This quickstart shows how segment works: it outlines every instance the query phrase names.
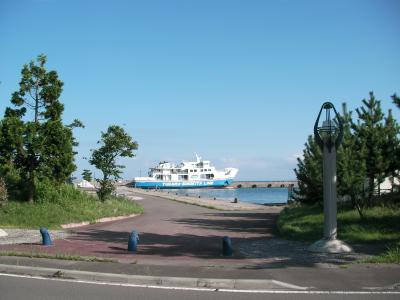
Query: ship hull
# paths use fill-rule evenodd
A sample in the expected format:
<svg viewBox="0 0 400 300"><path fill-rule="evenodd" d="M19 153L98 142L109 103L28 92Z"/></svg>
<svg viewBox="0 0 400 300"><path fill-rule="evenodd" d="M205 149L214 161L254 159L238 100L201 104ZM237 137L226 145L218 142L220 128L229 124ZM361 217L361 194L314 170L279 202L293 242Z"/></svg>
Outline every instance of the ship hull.
<svg viewBox="0 0 400 300"><path fill-rule="evenodd" d="M147 189L179 189L202 188L217 188L226 187L230 185L233 181L233 179L220 179L216 180L212 180L192 181L133 181L133 187Z"/></svg>

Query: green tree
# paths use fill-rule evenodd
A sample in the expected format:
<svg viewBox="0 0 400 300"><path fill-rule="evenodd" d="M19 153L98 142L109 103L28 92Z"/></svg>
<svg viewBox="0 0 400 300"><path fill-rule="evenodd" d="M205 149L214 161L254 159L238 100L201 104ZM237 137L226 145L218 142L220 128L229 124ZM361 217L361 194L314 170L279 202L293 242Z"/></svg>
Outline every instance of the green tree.
<svg viewBox="0 0 400 300"><path fill-rule="evenodd" d="M84 169L82 173L82 178L87 181L90 182L92 181L92 172L89 170L88 169Z"/></svg>
<svg viewBox="0 0 400 300"><path fill-rule="evenodd" d="M66 126L62 123L62 114L65 107L59 100L62 90L63 82L58 79L57 71L47 71L45 67L46 61L46 56L40 54L37 59L37 64L33 61L23 67L21 73L22 77L19 86L19 90L12 94L11 102L15 108L7 108L1 126L2 136L0 142L0 153L8 153L2 163L14 167L18 170L26 189L28 202L33 202L35 194L35 182L37 178L45 177L56 183L63 183L75 169L73 146L77 144L73 137L72 128L84 126L76 119L73 124Z"/></svg>
<svg viewBox="0 0 400 300"><path fill-rule="evenodd" d="M366 166L366 177L368 182L367 205L371 204L375 189L384 181L389 165L389 160L385 157L385 153L384 149L385 145L385 128L383 123L384 115L381 109L380 101L375 98L373 92L370 92L368 100L364 99L362 102L364 105L356 109L359 121L352 124L352 128L359 144L364 144L366 149L364 158Z"/></svg>
<svg viewBox="0 0 400 300"><path fill-rule="evenodd" d="M337 163L338 194L344 196L349 196L351 200L353 207L356 208L360 216L363 217L363 210L365 206L364 185L366 174L366 168L365 155L366 151L364 143L360 143L352 132L351 127L352 123L352 112L348 112L345 102L343 103L342 116L341 116L343 124L343 138L341 146L338 148Z"/></svg>
<svg viewBox="0 0 400 300"><path fill-rule="evenodd" d="M307 204L320 203L321 205L323 198L322 175L322 153L319 147L315 141L312 135L310 135L303 151L303 157L298 159L298 166L294 171L298 180L299 187L297 191L293 194L294 199L303 203Z"/></svg>
<svg viewBox="0 0 400 300"><path fill-rule="evenodd" d="M393 116L391 110L389 110L388 115L385 119L384 125L385 137L385 141L383 150L384 154L385 160L387 160L388 166L386 172L386 176L389 176L391 180L392 190L393 193L394 183L394 178L396 177L396 173L400 168L400 145L398 136L399 134L399 126Z"/></svg>
<svg viewBox="0 0 400 300"><path fill-rule="evenodd" d="M107 199L111 195L115 188L112 181L120 178L120 175L124 166L116 164L119 157L133 157L134 155L133 151L138 149L138 144L126 133L122 127L116 125L108 126L107 132L102 132L101 139L98 143L101 144L100 148L93 150L89 162L103 173L103 179L97 179L100 185L100 188L98 192L99 199L103 201Z"/></svg>
<svg viewBox="0 0 400 300"><path fill-rule="evenodd" d="M400 98L395 94L391 96L394 104L400 109Z"/></svg>

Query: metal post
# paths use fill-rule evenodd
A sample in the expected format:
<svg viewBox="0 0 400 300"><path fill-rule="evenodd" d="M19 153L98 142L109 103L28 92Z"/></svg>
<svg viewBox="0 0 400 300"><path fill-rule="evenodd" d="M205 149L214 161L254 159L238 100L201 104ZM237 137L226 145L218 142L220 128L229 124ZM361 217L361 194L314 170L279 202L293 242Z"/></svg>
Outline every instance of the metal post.
<svg viewBox="0 0 400 300"><path fill-rule="evenodd" d="M337 235L337 193L336 188L337 184L336 169L336 149L333 145L331 152L325 145L323 156L323 189L324 211L324 239L336 239Z"/></svg>
<svg viewBox="0 0 400 300"><path fill-rule="evenodd" d="M336 148L340 145L343 135L343 126L341 118L335 109L332 103L326 101L322 106L314 126L314 136L317 143L323 153L323 193L324 215L324 224L323 239L316 242L309 247L308 250L313 252L336 253L350 252L353 250L347 244L337 239L337 185L336 162ZM323 110L325 110L326 118L320 127L319 124L320 118ZM331 119L331 111L335 112L335 119Z"/></svg>

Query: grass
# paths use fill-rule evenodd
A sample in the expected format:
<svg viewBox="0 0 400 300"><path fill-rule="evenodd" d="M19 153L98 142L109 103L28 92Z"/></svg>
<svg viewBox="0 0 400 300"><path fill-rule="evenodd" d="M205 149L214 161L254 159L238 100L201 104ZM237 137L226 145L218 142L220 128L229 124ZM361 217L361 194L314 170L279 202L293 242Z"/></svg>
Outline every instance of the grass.
<svg viewBox="0 0 400 300"><path fill-rule="evenodd" d="M337 221L338 223L338 238L350 243L371 244L387 245L387 250L379 255L359 262L364 263L400 263L400 202L387 201L365 210L365 217L361 219L357 211L348 207L338 209ZM315 241L321 238L323 233L323 212L321 207L315 206L294 206L287 207L280 213L277 224L279 233L283 238L301 241Z"/></svg>
<svg viewBox="0 0 400 300"><path fill-rule="evenodd" d="M347 242L368 243L395 243L400 241L400 204L391 204L386 206L376 206L365 210L365 218L361 219L356 210L348 208L338 209L338 238ZM280 234L283 238L304 241L314 241L321 238L323 230L323 215L322 208L315 206L294 206L285 208L281 213L278 219L278 229Z"/></svg>
<svg viewBox="0 0 400 300"><path fill-rule="evenodd" d="M400 264L400 246L391 246L385 252L380 255L370 258L360 261L360 263L395 263Z"/></svg>
<svg viewBox="0 0 400 300"><path fill-rule="evenodd" d="M55 254L55 255L44 253L19 252L11 251L7 251L3 252L0 252L0 256L12 256L19 257L40 258L54 259L63 260L79 261L92 262L116 262L116 260L104 258L100 258L92 256L67 255L65 254Z"/></svg>
<svg viewBox="0 0 400 300"><path fill-rule="evenodd" d="M133 201L120 197L114 197L104 202L99 201L96 197L77 190L73 187L68 185L63 185L58 188L46 186L38 186L37 197L35 204L17 201L9 201L5 206L0 208L0 227L35 228L42 226L52 229L60 228L62 224L74 223L79 222L88 221L92 223L99 218L129 215L134 214L141 214L143 211L143 207Z"/></svg>

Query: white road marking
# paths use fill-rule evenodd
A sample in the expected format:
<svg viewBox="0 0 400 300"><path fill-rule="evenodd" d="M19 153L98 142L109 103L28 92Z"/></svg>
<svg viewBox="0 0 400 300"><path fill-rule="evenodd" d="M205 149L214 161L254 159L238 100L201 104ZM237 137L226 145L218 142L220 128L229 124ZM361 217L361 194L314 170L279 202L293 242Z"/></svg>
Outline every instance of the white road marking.
<svg viewBox="0 0 400 300"><path fill-rule="evenodd" d="M66 282L99 285L117 286L128 287L148 288L157 289L175 290L194 291L219 292L242 293L249 293L272 294L321 294L344 295L381 295L385 294L394 295L400 295L400 291L306 291L302 290L298 291L288 290L254 290L232 289L201 288L183 287L172 287L162 286L146 285L126 283L107 282L95 281L80 280L57 278L53 278L34 276L13 274L1 273L0 272L0 276L8 277L23 278L41 280L45 280Z"/></svg>

